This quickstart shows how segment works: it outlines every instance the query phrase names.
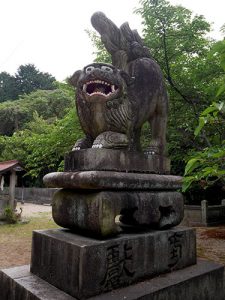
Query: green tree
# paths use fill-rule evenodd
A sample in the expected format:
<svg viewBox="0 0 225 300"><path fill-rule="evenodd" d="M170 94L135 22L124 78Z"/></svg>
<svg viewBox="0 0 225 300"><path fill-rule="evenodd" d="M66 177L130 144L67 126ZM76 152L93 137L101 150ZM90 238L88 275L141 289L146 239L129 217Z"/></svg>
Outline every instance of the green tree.
<svg viewBox="0 0 225 300"><path fill-rule="evenodd" d="M18 95L18 89L17 89L15 77L14 77L9 74L5 72L1 72L0 75L0 102L3 102L9 100L9 99L12 100L16 99Z"/></svg>
<svg viewBox="0 0 225 300"><path fill-rule="evenodd" d="M194 188L208 190L212 187L214 188L219 186L220 190L221 198L224 197L225 177L225 134L224 130L225 124L225 102L222 100L225 93L225 78L224 81L217 93L215 98L217 102L214 102L200 114L198 127L195 129L194 133L197 137L204 128L212 137L213 144L210 146L205 148L200 151L192 151L189 156L184 175L183 191L192 191ZM217 43L214 47L214 53L219 55L222 68L223 68L225 74L225 40ZM216 197L215 192L214 194L214 200Z"/></svg>
<svg viewBox="0 0 225 300"><path fill-rule="evenodd" d="M19 95L32 93L31 92L39 89L44 90L50 90L54 89L54 84L52 83L56 80L53 76L48 73L44 73L39 71L33 64L28 64L26 65L21 65L18 69L16 74L15 77L19 92Z"/></svg>
<svg viewBox="0 0 225 300"><path fill-rule="evenodd" d="M152 56L160 65L164 73L170 96L169 129L169 141L168 148L172 161L173 172L182 174L185 163L183 158L188 151L194 147L199 149L212 144L204 129L201 131L201 135L195 140L193 134L194 129L198 122L198 118L201 111L211 103L218 88L224 80L224 74L219 62L218 56L209 54L215 42L207 37L207 34L210 30L210 24L205 20L203 16L193 16L192 12L181 6L175 6L164 0L153 1L141 0L141 7L135 11L142 16L144 28L143 32L146 45L150 48Z"/></svg>
<svg viewBox="0 0 225 300"><path fill-rule="evenodd" d="M43 176L48 173L53 171L62 170L65 153L71 150L76 140L82 136L82 134L75 110L72 107L64 117L64 118L55 120L55 122L50 124L36 113L34 113L32 121L26 124L26 128L16 132L10 137L4 136L0 136L1 146L1 150L0 160L18 159L24 164L27 174L33 178L33 184L41 186Z"/></svg>
<svg viewBox="0 0 225 300"><path fill-rule="evenodd" d="M27 125L25 124L33 119L33 113L36 112L44 119L49 121L47 122L52 122L56 119L61 119L66 113L68 108L72 108L71 107L74 101L74 97L72 94L70 87L66 84L60 84L60 88L53 90L39 90L26 95L21 96L19 100L11 101L7 101L3 103L0 103L0 134L10 136L17 130L23 129Z"/></svg>

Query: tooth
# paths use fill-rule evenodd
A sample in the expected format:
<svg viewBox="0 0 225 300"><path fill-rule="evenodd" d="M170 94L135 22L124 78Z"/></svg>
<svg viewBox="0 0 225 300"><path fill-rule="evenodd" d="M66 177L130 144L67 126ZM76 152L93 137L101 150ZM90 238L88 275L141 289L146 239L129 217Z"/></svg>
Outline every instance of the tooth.
<svg viewBox="0 0 225 300"><path fill-rule="evenodd" d="M112 92L115 92L115 86L113 84L111 87Z"/></svg>
<svg viewBox="0 0 225 300"><path fill-rule="evenodd" d="M83 91L86 92L87 85L85 83L83 86Z"/></svg>

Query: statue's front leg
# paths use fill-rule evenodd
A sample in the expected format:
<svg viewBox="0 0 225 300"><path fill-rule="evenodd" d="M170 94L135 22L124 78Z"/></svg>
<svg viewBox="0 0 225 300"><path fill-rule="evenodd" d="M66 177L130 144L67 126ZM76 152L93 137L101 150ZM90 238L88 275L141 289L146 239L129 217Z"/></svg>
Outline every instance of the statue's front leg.
<svg viewBox="0 0 225 300"><path fill-rule="evenodd" d="M75 144L72 149L72 151L78 151L76 150L91 148L93 143L93 139L92 137L87 135L87 136L84 137L84 138L77 140Z"/></svg>

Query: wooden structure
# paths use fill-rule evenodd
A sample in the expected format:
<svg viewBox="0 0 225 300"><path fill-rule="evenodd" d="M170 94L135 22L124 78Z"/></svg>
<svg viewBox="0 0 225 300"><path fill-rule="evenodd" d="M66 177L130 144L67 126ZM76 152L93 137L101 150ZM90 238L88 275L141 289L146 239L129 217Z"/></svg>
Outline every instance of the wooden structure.
<svg viewBox="0 0 225 300"><path fill-rule="evenodd" d="M3 176L8 173L10 174L9 187L9 201L8 205L13 208L14 208L15 198L15 189L17 178L17 177L16 173L24 170L24 169L21 163L17 160L12 160L8 161L0 162L0 182L2 183L3 178L4 178ZM1 184L1 189L3 186L3 184Z"/></svg>

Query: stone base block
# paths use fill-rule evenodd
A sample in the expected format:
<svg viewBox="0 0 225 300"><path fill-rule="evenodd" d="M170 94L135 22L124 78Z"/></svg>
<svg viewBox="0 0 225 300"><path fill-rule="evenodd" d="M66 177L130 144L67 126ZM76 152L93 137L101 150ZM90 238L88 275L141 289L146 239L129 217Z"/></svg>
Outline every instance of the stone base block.
<svg viewBox="0 0 225 300"><path fill-rule="evenodd" d="M104 191L100 192L96 191L83 191L66 189L62 189L54 194L52 205L53 220L60 226L76 230L82 230L87 232L92 235L103 237L115 235L122 229L129 229L123 224L132 226L135 228L142 227L163 229L178 225L183 218L183 197L181 193L173 191L147 191L143 192L133 191ZM119 215L121 223L118 224L115 220Z"/></svg>
<svg viewBox="0 0 225 300"><path fill-rule="evenodd" d="M0 270L0 299L3 300L74 300L74 298L60 290L34 275L30 272L30 268L29 264L24 266L21 266L8 269Z"/></svg>
<svg viewBox="0 0 225 300"><path fill-rule="evenodd" d="M98 240L78 235L64 229L49 230L41 231L34 231L33 235L31 268L31 272L51 284L78 299L83 299L131 284L147 278L153 277L160 274L183 268L196 263L196 248L195 231L192 229L180 228L176 228L163 231L153 231L140 234L124 234L115 238L107 240Z"/></svg>
<svg viewBox="0 0 225 300"><path fill-rule="evenodd" d="M149 173L164 174L170 174L170 161L167 157L160 155L154 155L146 154L142 152L130 152L126 150L104 149L98 149L90 148L76 151L72 151L65 156L65 166L64 168L65 172L76 171L108 171L131 172Z"/></svg>
<svg viewBox="0 0 225 300"><path fill-rule="evenodd" d="M215 263L201 260L196 265L190 266L182 270L175 271L158 277L123 288L97 296L89 298L89 300L175 300L224 300L225 298L223 283L223 267ZM0 290L1 300L59 300L77 300L61 291L29 272L29 266L24 266L0 271Z"/></svg>

